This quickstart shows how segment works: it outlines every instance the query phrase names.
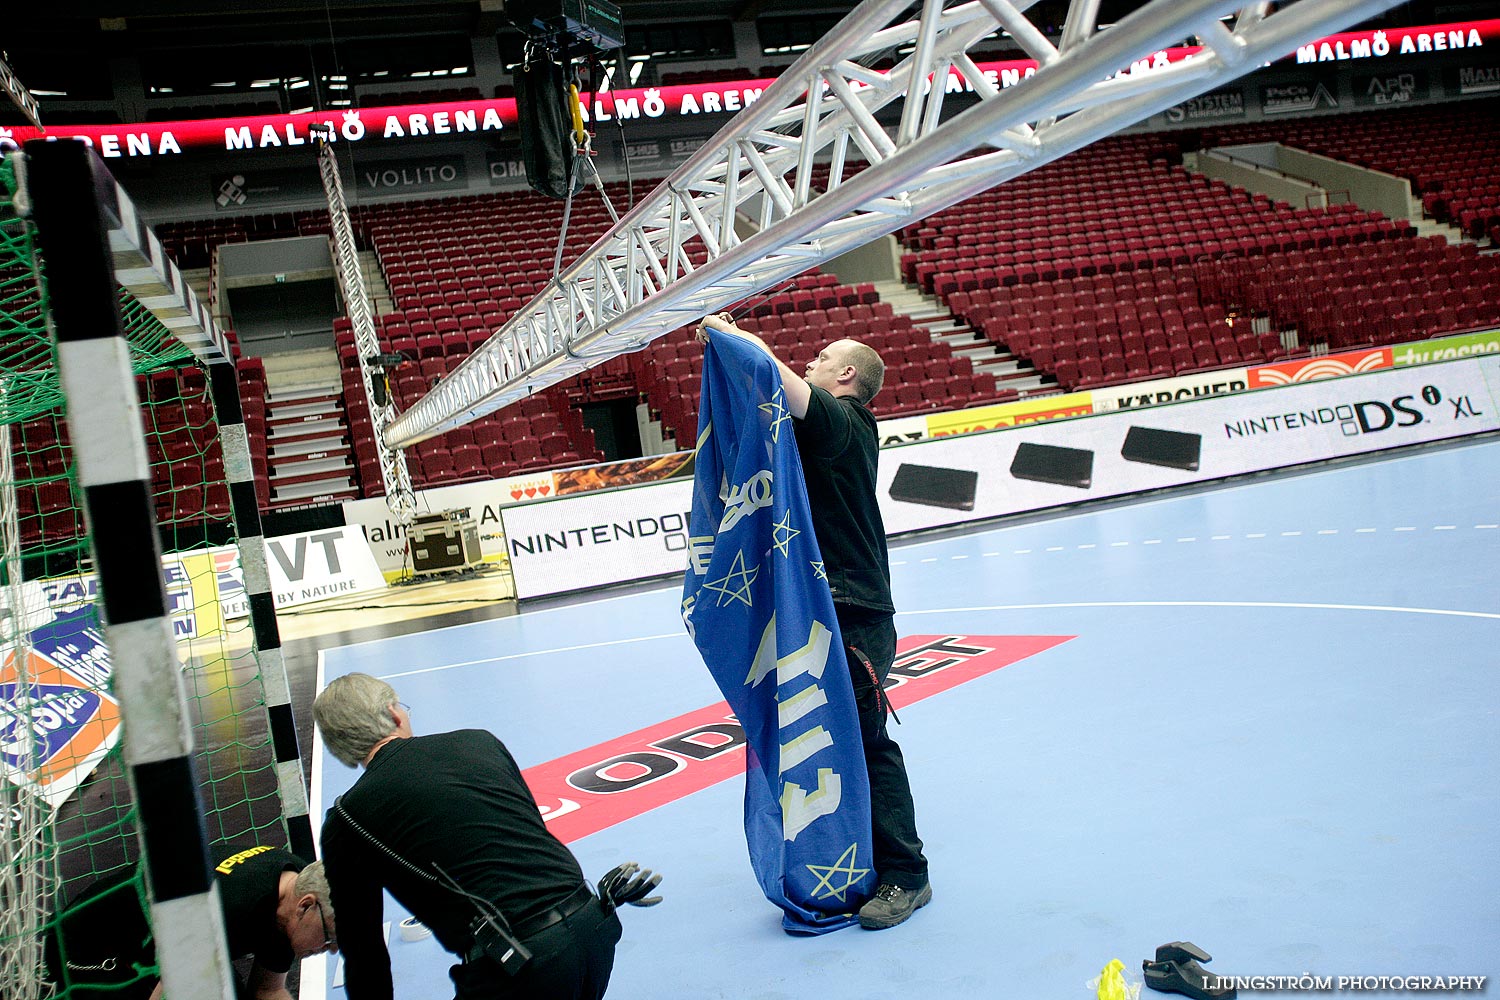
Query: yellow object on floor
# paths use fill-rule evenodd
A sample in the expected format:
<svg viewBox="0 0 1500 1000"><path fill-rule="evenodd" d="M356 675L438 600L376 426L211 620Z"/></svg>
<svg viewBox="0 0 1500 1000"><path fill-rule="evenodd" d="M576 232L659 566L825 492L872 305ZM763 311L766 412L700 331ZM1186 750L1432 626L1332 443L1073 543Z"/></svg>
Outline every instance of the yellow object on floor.
<svg viewBox="0 0 1500 1000"><path fill-rule="evenodd" d="M1134 993L1126 982L1124 976L1124 964L1118 959L1112 959L1102 970L1097 989L1097 1000L1133 1000Z"/></svg>

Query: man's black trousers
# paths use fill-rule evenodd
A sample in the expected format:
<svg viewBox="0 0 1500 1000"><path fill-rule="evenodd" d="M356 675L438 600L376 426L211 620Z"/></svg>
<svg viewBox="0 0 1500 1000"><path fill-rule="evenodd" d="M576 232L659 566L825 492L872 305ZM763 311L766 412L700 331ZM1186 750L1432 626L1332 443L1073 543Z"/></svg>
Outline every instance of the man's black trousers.
<svg viewBox="0 0 1500 1000"><path fill-rule="evenodd" d="M855 651L865 654L881 686L886 680L895 658L896 633L890 613L873 613L846 605L836 606L855 696L870 786L875 866L879 881L915 891L928 883L927 864L915 826L914 805L901 749L888 733L884 697Z"/></svg>
<svg viewBox="0 0 1500 1000"><path fill-rule="evenodd" d="M533 956L515 976L508 975L493 959L484 958L451 967L450 975L455 985L455 1000L596 1000L604 996L613 967L615 947L623 932L616 912L605 913L602 905L594 900L568 916L523 941Z"/></svg>

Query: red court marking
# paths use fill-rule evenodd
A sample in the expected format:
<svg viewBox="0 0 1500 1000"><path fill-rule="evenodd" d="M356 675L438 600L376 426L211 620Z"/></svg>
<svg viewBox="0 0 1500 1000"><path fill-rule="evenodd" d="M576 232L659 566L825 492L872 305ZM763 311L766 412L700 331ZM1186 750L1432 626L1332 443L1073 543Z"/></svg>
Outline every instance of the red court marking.
<svg viewBox="0 0 1500 1000"><path fill-rule="evenodd" d="M719 702L523 771L551 831L567 844L743 773L745 760L742 737L726 702ZM897 710L1068 641L1072 636L972 636L951 634L911 636L899 640L891 676L897 683L886 686L891 703ZM581 784L609 787L612 781L619 788L611 791L587 790Z"/></svg>

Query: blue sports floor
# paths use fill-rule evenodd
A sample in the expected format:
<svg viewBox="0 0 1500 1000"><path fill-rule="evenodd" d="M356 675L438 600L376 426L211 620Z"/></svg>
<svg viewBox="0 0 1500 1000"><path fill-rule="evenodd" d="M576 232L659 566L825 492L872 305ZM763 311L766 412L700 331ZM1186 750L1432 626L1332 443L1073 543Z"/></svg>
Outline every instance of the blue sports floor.
<svg viewBox="0 0 1500 1000"><path fill-rule="evenodd" d="M741 823L742 780L727 780L571 843L592 878L627 859L664 872L662 906L627 910L610 998L862 998L1092 998L1084 983L1116 956L1134 973L1161 942L1191 940L1215 956L1208 969L1227 975L1492 975L1500 972L1500 439L1491 440L902 545L891 551L899 635L1071 635L1060 645L907 706L895 731L906 754L936 895L903 927L876 933L855 928L816 938L788 937L751 876ZM653 590L534 610L513 617L325 651L319 681L358 669L391 679L422 731L488 727L528 768L717 702L721 698L679 622L677 582ZM408 943L391 933L398 997L448 998L447 958L432 940ZM356 777L319 749L314 765L315 815ZM305 969L302 997L317 997L336 972Z"/></svg>

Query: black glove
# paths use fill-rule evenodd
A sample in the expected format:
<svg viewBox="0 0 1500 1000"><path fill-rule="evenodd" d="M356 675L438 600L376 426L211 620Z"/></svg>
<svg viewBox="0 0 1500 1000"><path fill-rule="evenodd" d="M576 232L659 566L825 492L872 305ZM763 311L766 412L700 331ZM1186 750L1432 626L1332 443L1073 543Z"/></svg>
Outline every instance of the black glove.
<svg viewBox="0 0 1500 1000"><path fill-rule="evenodd" d="M661 874L654 874L648 869L641 869L636 862L628 862L611 870L598 882L598 895L610 910L623 903L644 907L655 905L662 901L662 896L646 896L661 882Z"/></svg>

